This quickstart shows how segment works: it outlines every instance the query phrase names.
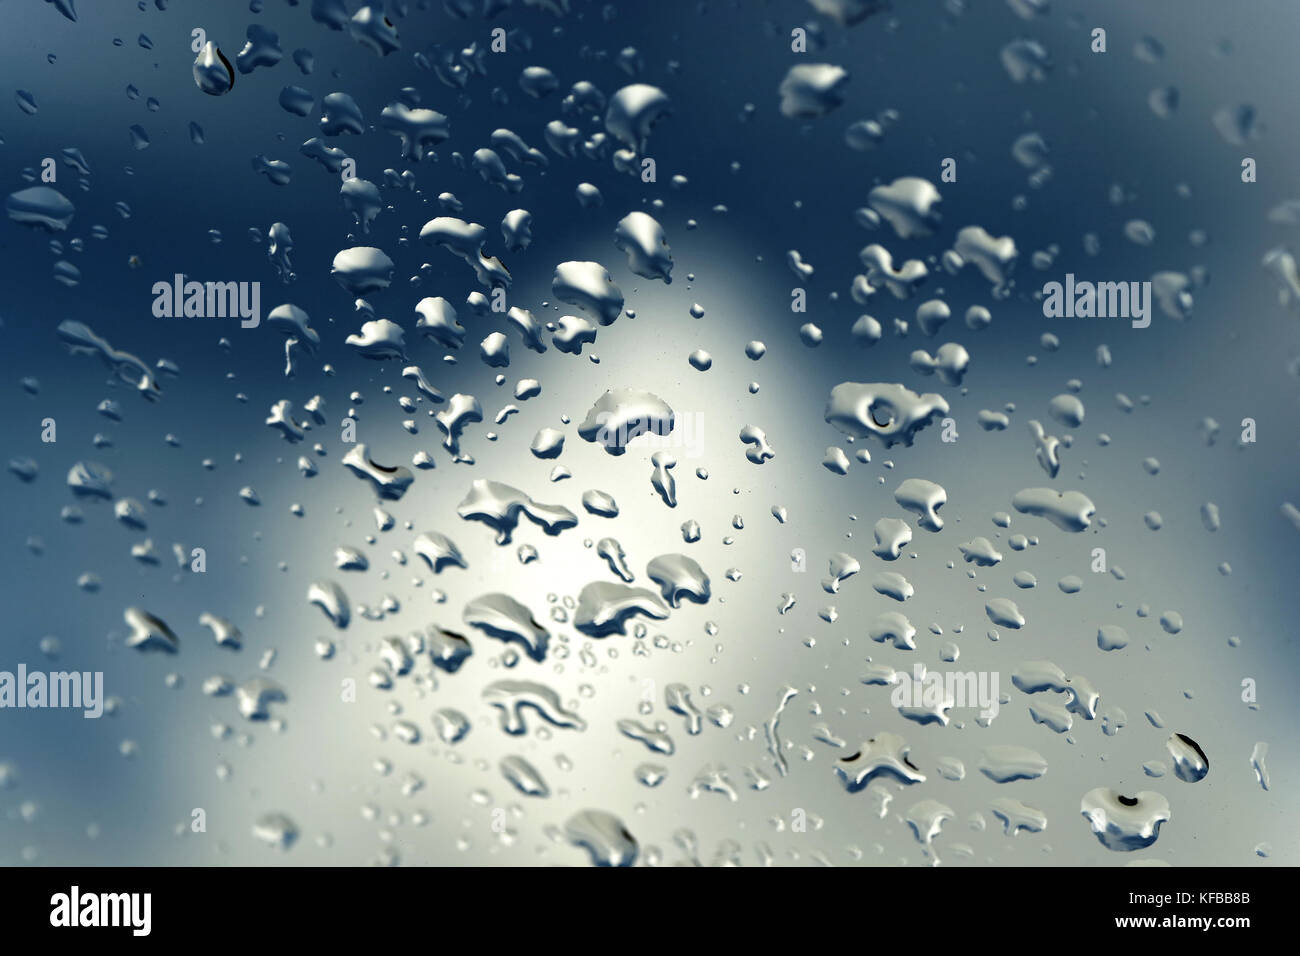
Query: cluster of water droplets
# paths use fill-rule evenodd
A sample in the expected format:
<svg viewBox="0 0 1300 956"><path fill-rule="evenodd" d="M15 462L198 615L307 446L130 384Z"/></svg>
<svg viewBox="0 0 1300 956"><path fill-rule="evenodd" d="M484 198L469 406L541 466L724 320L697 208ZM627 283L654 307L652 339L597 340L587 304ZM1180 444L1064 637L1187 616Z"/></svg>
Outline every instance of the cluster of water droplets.
<svg viewBox="0 0 1300 956"><path fill-rule="evenodd" d="M765 702L740 686L754 724L737 734L733 703L701 703L714 692L686 667L657 693L627 702L622 681L638 675L636 660L679 650L694 604L712 615L701 630L709 639L727 628L726 600L742 569L705 566L688 552L718 516L680 489L677 397L643 388L635 366L617 370L620 386L593 389L577 425L561 411L527 443L530 456L554 464L545 490L514 474L483 474L474 453L507 431L518 404L490 410L519 351L545 357L555 379L579 378L596 346L629 334L644 284L672 284L675 263L662 202L602 211L604 178L640 175L658 124L673 115L671 81L604 88L582 79L567 88L549 68L527 65L514 82L539 108L536 129L496 129L486 146L460 134L456 95L500 78L481 46L413 58L434 79L445 114L408 86L371 117L348 92L265 84L285 55L279 35L254 23L232 57L212 38L199 47L191 71L196 88L211 97L273 96L286 114L319 118L299 153L334 174L351 161L342 144L361 137L386 141L394 167L321 190L321 202L345 213L344 245L309 273L333 278L344 318L322 321L288 300L269 310L262 347L284 353L283 397L243 420L275 431L295 458L305 498L320 471L334 467L356 478L348 493L374 515L375 533L303 555L312 580L294 599L324 670L346 655L364 662L372 691L419 705L394 706L385 739L466 751L480 735L501 734L516 749L495 761L495 771L520 800L562 802L563 824L542 827L548 837L604 867L664 860L632 834L633 807L586 807L580 787L548 781L536 746L583 734L639 753L633 781L646 791L677 785L694 800L771 800L799 772L782 718L804 688L787 687ZM940 186L910 174L876 184L847 216L874 234L839 283L862 310L847 335L862 350L918 333L927 341L902 364L862 363L867 381L818 382L800 427L846 445L788 468L853 481L875 465L871 548L807 536L827 574L782 582L786 555L742 551L746 572L772 579L771 607L784 616L801 600L871 589L883 610L851 627L866 637L860 681L872 706L848 738L821 722L809 738L837 752L823 782L868 800L881 819L894 799L927 792L896 814L934 863L958 790L933 784L965 778L963 762L940 753L941 732L966 730L949 693L907 670L921 653L955 663L961 648L937 625L917 626L930 595L915 584L914 559L964 569L985 617L963 623L997 643L1004 632L1026 630L1045 641L1056 623L1032 619L1013 595L1037 586L1029 571L1001 574L1006 557L1098 534L1110 503L1079 489L1077 445L1086 414L1082 381L1043 397L1008 453L1020 463L1001 477L1001 506L980 534L952 527L973 520L971 501L913 470L911 451L939 439L981 366L980 335L1014 296L1021 252L1012 236L944 222ZM553 300L497 308L516 280L510 264L548 255L534 237L550 226L521 205L489 221L487 201L465 202L435 188L434 157L522 204L532 192L573 183L577 204L605 217L604 258L546 260ZM1090 724L1112 737L1128 722L1090 681L1045 659L1006 660L1014 691L998 698L1046 734L1074 735ZM1101 846L1122 853L1152 847L1179 802L1154 791L1121 793L1106 765L1072 773L1082 816ZM1047 813L1027 802L1049 762L1033 747L995 742L992 717L979 717L982 777L1011 791L987 805L1008 836L1047 830ZM81 321L64 320L55 332L74 358L94 357L151 404L161 400L176 363L121 350ZM131 532L147 533L151 515L102 462L86 457L67 471L67 523L102 505ZM395 443L332 439L338 420L358 422L374 363L393 370L381 400L412 437L426 416L442 440L401 460ZM806 62L772 83L773 107L791 121L819 120L843 105L849 68ZM231 719L277 726L294 702L265 659L253 677L207 674L198 686L210 698L232 697ZM765 491L764 466L783 460L796 438L737 409L713 458L747 468L747 492ZM341 3L312 3L308 27L344 32L377 61L404 51L402 30L375 4L348 15ZM59 189L33 184L8 194L4 211L15 224L57 237L72 228L78 209ZM549 543L586 535L592 559L568 570L569 591L532 604L511 571L550 559ZM292 236L317 225L272 221L255 227L261 267L286 298L306 281ZM153 614L148 593L124 607L126 649L183 658L191 631ZM1192 737L1176 731L1152 745L1146 776L1164 777L1160 747L1178 782L1197 783L1210 775L1210 759ZM598 483L633 473L645 496L634 509L646 524L681 526L681 550L643 550L644 531ZM1037 40L1008 42L999 59L1015 83L1044 82L1053 66ZM380 537L435 602L374 591ZM249 824L257 841L290 852L300 836L292 808L271 807ZM201 609L193 620L232 656L244 649L238 611ZM972 267L986 291L958 322L944 291L921 292ZM570 701L554 679L572 653L608 686ZM1165 313L1185 319L1197 279L1166 272L1155 283ZM882 10L873 0L814 0L818 11L851 28ZM1104 654L1122 654L1136 639L1110 617L1081 628ZM715 735L718 753L747 755L739 769L716 759L682 768L685 739ZM1051 173L1043 137L1026 133L1011 148L1016 162L1041 178ZM474 365L480 394L442 392L439 366ZM735 326L733 356L772 365L777 351ZM295 182L289 160L258 153L251 169L277 187ZM323 382L336 375L357 379L346 414L327 410ZM475 716L439 701L442 686L477 679ZM895 115L852 124L848 146L873 149ZM831 271L790 249L783 265L802 283ZM986 434L1009 430L1015 406L969 415ZM1284 288L1300 298L1295 262L1276 252L1267 261ZM408 217L400 248L381 248L377 222ZM163 563L152 537L131 544L129 557L144 566ZM546 378L520 378L511 397L524 404L549 388ZM600 452L600 469L579 470L570 434ZM926 743L917 746L871 709L891 710ZM771 503L774 520L797 527L801 503ZM15 457L9 470L29 484L40 474L37 460ZM1140 246L1156 242L1150 225L1134 220L1124 234ZM716 358L700 346L686 356L692 369L709 374ZM472 285L463 302L411 289ZM825 332L810 321L797 332L804 347L817 348ZM1269 787L1262 742L1249 757L1260 786ZM475 563L506 554L484 590ZM890 704L891 692L914 679L920 687L908 704ZM260 507L257 489L241 482L229 498ZM1208 534L1221 527L1219 507L1208 501L1201 512ZM1183 617L1172 609L1159 616L1166 635L1182 632ZM1084 585L1078 575L1060 578L1061 606ZM89 178L87 159L69 147L62 163ZM302 47L291 58L303 77L312 75L313 54ZM1178 97L1166 89L1150 105L1159 114L1174 110ZM699 860L694 834L676 834L686 860ZM391 514L414 498L420 502L419 523ZM111 421L134 413L109 400L97 411ZM617 58L635 80L639 54L628 47ZM1224 135L1246 135L1241 117L1223 120ZM189 547L173 543L178 569L192 565ZM903 379L923 375L936 392L916 392ZM521 527L541 531L537 543L514 543ZM64 261L55 276L73 285L77 269ZM404 276L412 249L429 259ZM326 349L341 365L310 367ZM567 3L539 4L563 18ZM723 840L719 859L741 855ZM71 0L56 6L75 21ZM132 129L137 150L150 140Z"/></svg>

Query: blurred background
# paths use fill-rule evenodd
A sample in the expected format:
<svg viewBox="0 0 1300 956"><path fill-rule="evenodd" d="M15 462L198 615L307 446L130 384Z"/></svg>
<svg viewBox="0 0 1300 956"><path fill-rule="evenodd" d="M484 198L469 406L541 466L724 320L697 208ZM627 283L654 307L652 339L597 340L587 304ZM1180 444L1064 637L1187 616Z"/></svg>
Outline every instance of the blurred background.
<svg viewBox="0 0 1300 956"><path fill-rule="evenodd" d="M584 865L563 827L584 808L613 813L638 841L640 862L812 865L1296 865L1295 571L1300 531L1280 510L1300 498L1297 476L1297 316L1265 254L1294 243L1298 130L1291 68L1300 12L1291 2L917 0L844 25L805 2L525 4L381 4L402 45L384 57L313 17L309 1L78 3L74 21L39 0L0 0L0 174L6 195L33 186L46 156L76 213L66 233L0 220L0 290L8 457L37 463L30 481L10 470L1 522L8 613L0 669L103 671L115 712L93 721L72 710L0 710L0 862L9 864ZM579 310L554 300L550 282L560 261L598 260L623 292L627 311L579 355L529 352L501 315L476 316L462 304L480 286L465 262L416 238L440 214L478 222L513 277L507 301L548 322ZM709 573L713 596L627 634L592 640L573 629L571 603L589 581L617 581L593 543L617 538L640 588L651 557L686 552ZM366 320L329 272L334 254L350 245L380 246L396 264L392 286L368 298L375 314L404 326L408 357L442 393L476 395L485 420L465 427L459 464L399 361L368 361L343 341ZM630 82L660 87L672 107L649 136L655 183L616 170L611 145L563 157L545 143L551 120L597 134L604 114L567 110L561 100L581 80L610 96ZM178 272L200 281L260 281L262 314L285 302L307 310L322 342L286 379L283 332L226 319L154 318L152 285ZM694 441L674 448L677 507L669 509L651 487L651 450L635 442L618 458L579 438L576 425L607 388L645 389L668 402ZM848 440L823 419L830 388L843 381L895 383L945 397L958 439L925 428L911 447ZM1195 304L1181 320L1156 307L1147 330L1116 319L1045 319L1038 295L1069 272L1099 282L1182 274ZM865 677L871 664L911 669L996 673L1005 703L988 727L958 709L947 726L907 721ZM319 132L320 98L339 90L356 99L368 131L331 138L381 190L386 207L363 235L339 196L340 178L298 150ZM1098 787L1160 793L1172 811L1153 846L1130 854L1105 849L1080 813L1082 795ZM523 519L509 546L455 512L476 478L499 481L579 515L578 526L553 537ZM1059 734L1033 719L1011 673L1045 659L1099 689L1099 717ZM455 675L429 666L375 688L382 641L436 625L468 635L475 653ZM859 224L871 190L909 175L930 180L942 197L932 236L909 238ZM461 622L465 603L489 591L512 594L553 635L547 660L536 663ZM881 783L889 804L846 790L832 768L882 731L902 735L925 784ZM350 411L375 462L409 467L418 451L434 457L378 531L373 490L343 467L339 421ZM193 82L192 30L202 28L233 64L252 24L275 31L284 57L208 97ZM55 329L65 319L86 323L120 350L180 367L147 403L93 356L68 354ZM585 720L585 731L552 727L526 711L527 734L506 735L482 690L496 679L540 681ZM422 163L406 164L378 116L408 88L449 119L450 137ZM940 259L968 224L1016 241L1013 280L996 292L974 267L949 275ZM671 284L635 276L613 239L617 222L636 209L661 222L674 259ZM869 243L930 266L916 298L849 294ZM793 65L842 66L841 103L814 119L783 116L778 89ZM504 159L525 184L516 194L485 182L466 160L504 127L547 154L545 169ZM1011 496L1029 486L1084 491L1098 513L1082 535L1014 511ZM124 527L107 501L75 501L64 476L80 460L109 467L115 496L145 503L146 529ZM273 679L288 697L259 722L201 687L212 676ZM416 333L414 304L441 295L458 308L466 344L452 353ZM998 785L978 770L987 746L1028 746L1048 763L1042 777ZM338 631L305 596L318 579L336 580L354 605L398 607ZM294 445L265 423L273 404L322 396L328 422ZM945 529L928 533L893 498L907 477L943 485ZM175 656L126 648L128 606L166 620L181 642ZM915 371L910 355L959 342L972 356L961 388ZM470 566L430 574L411 544L428 530L450 535ZM874 557L872 528L881 517L905 517L915 532L898 563ZM1165 741L1175 732L1193 738L1210 761L1203 781L1178 780ZM990 805L1009 796L1043 812L1046 830L1006 835ZM872 621L898 609L918 628L914 652L871 641ZM550 786L545 799L516 792L498 766L510 754L524 757ZM719 716L695 735L664 700L674 682ZM1055 480L1036 463L1028 420L1067 440ZM290 226L295 280L283 284L266 254L273 222ZM952 816L927 846L904 818L921 801L938 801ZM665 727L676 753L656 754L616 729L627 718ZM532 245L508 253L498 225L516 207L533 214ZM830 595L819 584L837 551L856 556L863 570ZM903 572L916 592L902 607L870 586L880 571ZM953 316L933 339L917 328L916 305L938 297ZM1072 430L1050 417L1050 399L1076 390L1087 417ZM472 730L454 746L438 739L433 712L461 710ZM286 850L253 834L268 814L285 814L297 835ZM966 563L958 546L986 536L1005 557L991 569ZM218 646L199 615L227 617L244 635L241 651ZM751 464L738 434L746 424L763 428L776 457ZM478 343L495 330L511 341L509 368L486 367ZM558 461L538 460L528 446L544 426L568 436ZM1027 624L998 628L984 612L991 598L1015 600ZM871 452L841 476L822 466L828 446ZM318 105L303 118L279 106L284 86L307 88ZM546 67L559 87L538 99L520 87L521 72ZM579 504L588 488L612 494L620 516L597 518ZM206 549L206 572L178 571L171 545ZM849 330L866 313L885 328L880 343L863 349ZM253 170L254 156L289 163L291 182L278 186ZM473 44L485 72L439 78ZM366 553L367 572L335 569L338 546ZM1035 73L1018 82L1022 38L1042 49ZM1125 628L1127 648L1099 650L1101 625ZM1013 157L1013 143L1034 132L1033 167ZM1251 764L1256 743L1267 743L1268 790ZM1008 413L1007 430L982 429L981 410ZM385 184L384 169L413 172L415 189ZM646 762L667 770L655 788L636 779ZM962 321L974 304L993 315L982 331ZM539 397L516 402L516 382L538 379ZM1090 570L1098 546L1123 575ZM57 261L76 265L77 285L55 281ZM505 53L486 52L496 26L508 31ZM580 182L600 190L599 206L578 203ZM1209 532L1199 514L1215 502L1222 527ZM786 264L793 249L814 271L800 278ZM687 363L696 348L714 357L705 373ZM791 312L792 288L806 289L807 312ZM400 720L420 728L414 745L393 730ZM792 29L806 31L808 52L791 52ZM43 419L57 421L57 442L41 442ZM150 538L158 564L131 557ZM77 148L89 173L63 162Z"/></svg>

